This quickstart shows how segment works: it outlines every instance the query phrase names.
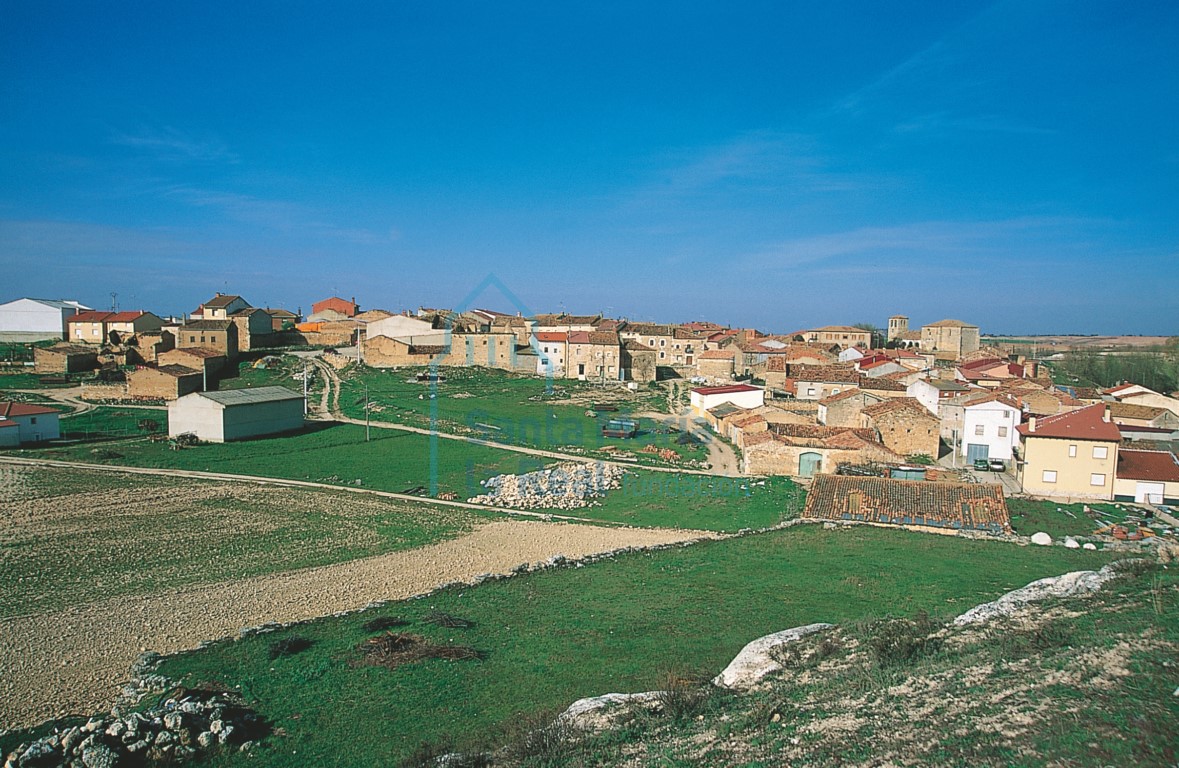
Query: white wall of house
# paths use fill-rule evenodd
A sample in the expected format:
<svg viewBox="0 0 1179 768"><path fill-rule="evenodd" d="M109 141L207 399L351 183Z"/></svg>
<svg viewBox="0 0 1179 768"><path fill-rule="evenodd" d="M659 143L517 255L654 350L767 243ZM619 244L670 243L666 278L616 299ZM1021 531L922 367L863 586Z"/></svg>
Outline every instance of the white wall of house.
<svg viewBox="0 0 1179 768"><path fill-rule="evenodd" d="M697 414L701 414L724 403L730 403L738 407L749 409L760 407L764 404L765 390L754 388L756 389L713 394L707 394L696 391L691 391L690 400L693 412Z"/></svg>
<svg viewBox="0 0 1179 768"><path fill-rule="evenodd" d="M838 355L838 360L841 362L852 362L864 358L865 356L860 350L854 347L849 347L842 350Z"/></svg>
<svg viewBox="0 0 1179 768"><path fill-rule="evenodd" d="M537 352L537 375L563 377L565 373L566 362L565 358L566 352L566 343L557 341L544 341L534 340L534 346Z"/></svg>
<svg viewBox="0 0 1179 768"><path fill-rule="evenodd" d="M996 401L963 406L963 425L959 446L959 455L964 458L971 456L971 445L986 447L985 458L994 458L1009 461L1013 456L1013 449L1018 443L1018 434L1016 429L1020 423L1022 414L1020 410L1010 405ZM977 448L974 453L979 453L983 449Z"/></svg>
<svg viewBox="0 0 1179 768"><path fill-rule="evenodd" d="M926 408L934 415L939 415L938 410L940 395L939 390L926 380L918 380L908 385L906 392L908 397L914 398Z"/></svg>
<svg viewBox="0 0 1179 768"><path fill-rule="evenodd" d="M15 340L24 340L61 339L65 338L65 319L87 308L73 300L43 300L22 298L0 305L0 334Z"/></svg>
<svg viewBox="0 0 1179 768"><path fill-rule="evenodd" d="M415 318L399 315L396 315L370 322L366 325L366 338L372 338L378 336L384 336L390 338L402 338L413 337L416 344L441 344L447 331L443 329L434 329L431 323ZM436 338L438 341L429 341Z"/></svg>
<svg viewBox="0 0 1179 768"><path fill-rule="evenodd" d="M10 416L9 420L16 423L17 428L5 427L4 432L17 432L19 444L58 439L60 435L60 428L59 415L55 413L41 413L34 415L18 415Z"/></svg>

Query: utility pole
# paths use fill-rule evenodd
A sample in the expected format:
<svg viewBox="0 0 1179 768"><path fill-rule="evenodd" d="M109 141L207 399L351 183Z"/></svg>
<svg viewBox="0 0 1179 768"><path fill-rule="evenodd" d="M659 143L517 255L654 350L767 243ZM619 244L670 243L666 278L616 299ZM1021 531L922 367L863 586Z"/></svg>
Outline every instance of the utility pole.
<svg viewBox="0 0 1179 768"><path fill-rule="evenodd" d="M308 362L304 358L303 385L304 409L304 416L306 417L309 409L308 406Z"/></svg>
<svg viewBox="0 0 1179 768"><path fill-rule="evenodd" d="M367 381L364 382L365 394L365 412L366 442L370 441L370 438L369 393Z"/></svg>

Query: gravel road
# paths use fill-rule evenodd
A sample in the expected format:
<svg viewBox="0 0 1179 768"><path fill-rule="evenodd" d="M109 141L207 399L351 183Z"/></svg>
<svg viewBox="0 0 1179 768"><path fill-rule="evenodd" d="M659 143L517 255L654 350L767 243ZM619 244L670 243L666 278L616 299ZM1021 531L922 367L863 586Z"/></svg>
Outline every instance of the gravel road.
<svg viewBox="0 0 1179 768"><path fill-rule="evenodd" d="M407 598L451 581L472 579L482 573L506 573L521 563L538 563L558 554L577 557L627 546L649 546L712 536L705 532L658 529L630 529L514 520L491 522L460 538L414 550L234 582L170 591L144 597L107 599L56 612L0 620L0 729L29 726L68 713L89 713L110 708L130 665L143 649L169 653L191 648L203 641L235 634L242 628L271 621L292 622L360 608L375 600Z"/></svg>

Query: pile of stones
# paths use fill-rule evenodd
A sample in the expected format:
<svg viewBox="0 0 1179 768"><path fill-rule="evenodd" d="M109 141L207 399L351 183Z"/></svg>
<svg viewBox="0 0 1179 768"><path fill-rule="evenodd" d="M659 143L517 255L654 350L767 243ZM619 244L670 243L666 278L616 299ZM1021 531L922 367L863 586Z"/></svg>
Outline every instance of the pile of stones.
<svg viewBox="0 0 1179 768"><path fill-rule="evenodd" d="M265 735L268 729L264 721L234 694L219 691L181 690L155 707L143 712L92 718L83 725L65 728L53 734L17 748L6 757L3 768L118 768L122 766L166 765L230 749L248 750L253 741Z"/></svg>
<svg viewBox="0 0 1179 768"><path fill-rule="evenodd" d="M590 506L609 490L620 488L626 469L603 463L589 464L566 462L542 470L518 475L500 475L481 482L488 492L468 499L470 503L519 509L556 509L569 510Z"/></svg>

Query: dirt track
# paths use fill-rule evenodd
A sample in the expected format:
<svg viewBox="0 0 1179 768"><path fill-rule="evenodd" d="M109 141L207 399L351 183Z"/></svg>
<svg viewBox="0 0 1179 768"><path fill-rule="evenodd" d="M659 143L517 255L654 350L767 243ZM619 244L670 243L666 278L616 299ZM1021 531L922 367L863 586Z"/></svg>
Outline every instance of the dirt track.
<svg viewBox="0 0 1179 768"><path fill-rule="evenodd" d="M171 591L145 597L109 599L57 612L0 620L0 728L26 727L63 714L92 712L110 707L132 661L144 649L166 653L191 648L203 641L237 633L239 629L269 621L292 622L359 608L375 600L406 598L447 582L472 579L482 573L506 573L519 564L541 562L556 554L575 557L627 546L645 546L676 542L708 535L692 531L607 528L578 525L504 520L484 525L465 537L418 549L333 565L208 586Z"/></svg>

